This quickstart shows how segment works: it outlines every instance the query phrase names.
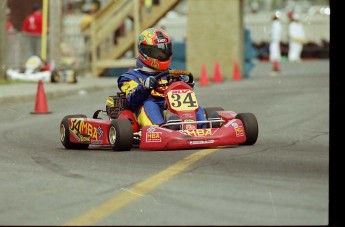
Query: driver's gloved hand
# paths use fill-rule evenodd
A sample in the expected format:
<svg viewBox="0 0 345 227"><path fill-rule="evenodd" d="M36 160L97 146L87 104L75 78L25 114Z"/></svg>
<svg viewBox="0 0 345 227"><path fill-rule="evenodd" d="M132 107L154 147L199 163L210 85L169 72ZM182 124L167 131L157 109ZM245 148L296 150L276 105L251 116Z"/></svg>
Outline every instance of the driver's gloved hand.
<svg viewBox="0 0 345 227"><path fill-rule="evenodd" d="M158 81L152 76L150 76L144 81L143 85L145 89L153 89L157 87L158 85Z"/></svg>
<svg viewBox="0 0 345 227"><path fill-rule="evenodd" d="M193 81L189 83L188 84L189 78L189 77L185 75L181 75L180 77L180 81L186 82L187 84L193 88L194 88L195 82Z"/></svg>
<svg viewBox="0 0 345 227"><path fill-rule="evenodd" d="M180 75L180 81L186 82L187 83L189 79L189 77L185 75Z"/></svg>
<svg viewBox="0 0 345 227"><path fill-rule="evenodd" d="M193 88L194 88L195 82L194 81L190 83L186 83Z"/></svg>

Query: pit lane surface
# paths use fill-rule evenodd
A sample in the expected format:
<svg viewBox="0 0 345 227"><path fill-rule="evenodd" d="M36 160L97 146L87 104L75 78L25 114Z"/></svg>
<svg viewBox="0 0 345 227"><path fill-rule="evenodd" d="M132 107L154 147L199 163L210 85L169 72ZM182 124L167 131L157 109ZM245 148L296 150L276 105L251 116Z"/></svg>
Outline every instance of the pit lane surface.
<svg viewBox="0 0 345 227"><path fill-rule="evenodd" d="M237 81L227 80L220 84L212 84L207 87L195 87L200 106L217 106L237 112L251 112L256 115L259 125L259 138L254 146L231 147L215 149L145 152L134 149L128 152L112 152L106 149L95 149L83 151L65 150L59 139L59 125L62 118L69 114L85 114L91 118L95 110L105 108L106 97L115 92L109 89L103 91L47 100L51 114L32 115L35 101L23 103L2 105L0 113L0 163L0 202L0 225L7 225L323 225L328 224L329 197L329 61L289 66L292 73L272 77L267 73L258 73L248 79ZM313 73L308 72L313 67Z"/></svg>

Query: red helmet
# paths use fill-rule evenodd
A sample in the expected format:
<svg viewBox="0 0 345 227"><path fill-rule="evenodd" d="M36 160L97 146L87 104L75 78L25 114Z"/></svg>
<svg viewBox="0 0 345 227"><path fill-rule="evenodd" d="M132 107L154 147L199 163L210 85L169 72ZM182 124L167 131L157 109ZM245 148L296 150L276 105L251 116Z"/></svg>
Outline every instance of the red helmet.
<svg viewBox="0 0 345 227"><path fill-rule="evenodd" d="M151 68L159 70L167 70L170 65L172 53L172 46L170 38L164 30L157 28L148 28L142 32L139 36L138 45L138 51L139 59L146 65Z"/></svg>

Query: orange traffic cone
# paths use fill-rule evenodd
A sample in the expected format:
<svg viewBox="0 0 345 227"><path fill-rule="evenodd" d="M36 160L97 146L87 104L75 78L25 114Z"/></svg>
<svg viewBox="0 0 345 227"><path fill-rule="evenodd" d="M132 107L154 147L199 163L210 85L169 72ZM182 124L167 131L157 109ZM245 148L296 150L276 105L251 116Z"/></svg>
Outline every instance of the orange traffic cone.
<svg viewBox="0 0 345 227"><path fill-rule="evenodd" d="M279 72L280 71L279 62L276 58L273 62L273 71L275 72Z"/></svg>
<svg viewBox="0 0 345 227"><path fill-rule="evenodd" d="M233 71L233 75L232 79L235 80L241 80L242 78L242 77L237 61L234 62Z"/></svg>
<svg viewBox="0 0 345 227"><path fill-rule="evenodd" d="M199 84L201 86L208 86L209 84L207 72L206 65L204 64L202 64L201 73Z"/></svg>
<svg viewBox="0 0 345 227"><path fill-rule="evenodd" d="M222 83L223 80L222 77L219 63L217 62L216 61L214 68L213 82L218 83Z"/></svg>
<svg viewBox="0 0 345 227"><path fill-rule="evenodd" d="M48 111L48 107L46 99L46 96L42 80L39 80L38 83L37 93L36 96L36 100L34 112L31 112L31 114L43 114L52 113Z"/></svg>

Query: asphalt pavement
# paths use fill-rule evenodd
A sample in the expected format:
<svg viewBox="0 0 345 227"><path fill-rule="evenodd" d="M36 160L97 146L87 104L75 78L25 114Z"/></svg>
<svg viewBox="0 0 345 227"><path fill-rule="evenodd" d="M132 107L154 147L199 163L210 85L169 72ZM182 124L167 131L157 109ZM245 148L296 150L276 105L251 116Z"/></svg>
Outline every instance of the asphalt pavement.
<svg viewBox="0 0 345 227"><path fill-rule="evenodd" d="M49 99L86 92L96 91L107 88L114 88L114 93L118 91L117 84L117 77L94 77L79 75L77 83L43 83L44 92L48 100ZM321 60L308 60L298 63L282 62L280 65L280 72L275 74L272 73L273 66L271 63L263 61L256 61L250 77L241 79L244 80L264 76L270 77L274 78L274 77L307 74L329 73L329 59L323 59ZM0 85L0 104L5 103L21 101L30 101L35 100L38 93L38 83L34 82L25 82L21 83L17 83L6 85ZM223 81L231 81L231 75L229 76L223 75ZM210 83L212 83L212 78L209 78ZM199 86L197 82L195 86ZM195 75L198 73L192 73Z"/></svg>

